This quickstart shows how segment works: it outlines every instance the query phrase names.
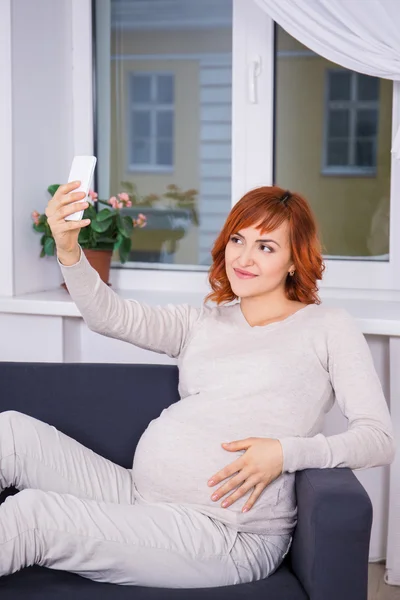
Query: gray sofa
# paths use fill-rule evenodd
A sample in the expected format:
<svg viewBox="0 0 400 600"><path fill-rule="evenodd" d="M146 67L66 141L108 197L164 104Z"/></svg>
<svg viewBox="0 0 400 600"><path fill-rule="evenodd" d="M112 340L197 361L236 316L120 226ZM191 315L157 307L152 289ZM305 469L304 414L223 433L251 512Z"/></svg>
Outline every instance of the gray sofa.
<svg viewBox="0 0 400 600"><path fill-rule="evenodd" d="M345 468L304 470L296 473L296 489L298 509L298 521L290 551L281 566L271 577L254 583L223 587L191 590L150 588L95 583L73 574L32 567L0 579L0 600L51 600L88 600L119 599L144 600L185 600L190 596L191 600L339 600L367 600L368 559L372 517L372 506L368 495L351 470ZM28 363L1 362L0 367L0 411L15 410L31 415L53 425L104 456L126 467L130 467L137 442L148 423L159 415L164 408L179 399L177 390L178 372L175 366L146 365Z"/></svg>

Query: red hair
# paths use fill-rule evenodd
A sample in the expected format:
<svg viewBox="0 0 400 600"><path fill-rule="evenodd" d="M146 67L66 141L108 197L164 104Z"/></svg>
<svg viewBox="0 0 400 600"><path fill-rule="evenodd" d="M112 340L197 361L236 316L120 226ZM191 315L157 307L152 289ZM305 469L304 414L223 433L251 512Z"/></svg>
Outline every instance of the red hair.
<svg viewBox="0 0 400 600"><path fill-rule="evenodd" d="M232 235L244 228L258 226L263 234L275 230L286 220L289 224L289 232L291 252L291 259L295 267L295 273L293 277L288 274L285 285L285 291L288 299L308 304L320 304L318 293L317 280L321 280L325 267L322 256L321 245L318 235L316 221L311 209L305 198L299 194L292 193L287 201L281 202L286 190L276 186L263 186L250 191L243 196L232 208L222 230L216 240L211 253L213 261L209 273L209 282L213 291L205 298L214 301L218 304L230 302L238 298L233 292L226 274L225 265L225 248Z"/></svg>

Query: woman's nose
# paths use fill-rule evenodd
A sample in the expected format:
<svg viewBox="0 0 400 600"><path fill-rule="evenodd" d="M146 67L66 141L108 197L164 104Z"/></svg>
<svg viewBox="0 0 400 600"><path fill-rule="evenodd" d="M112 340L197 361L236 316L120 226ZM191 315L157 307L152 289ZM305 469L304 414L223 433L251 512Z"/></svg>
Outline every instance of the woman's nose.
<svg viewBox="0 0 400 600"><path fill-rule="evenodd" d="M238 259L238 263L239 263L241 267L251 266L254 262L254 261L252 257L252 249L250 248L242 248Z"/></svg>

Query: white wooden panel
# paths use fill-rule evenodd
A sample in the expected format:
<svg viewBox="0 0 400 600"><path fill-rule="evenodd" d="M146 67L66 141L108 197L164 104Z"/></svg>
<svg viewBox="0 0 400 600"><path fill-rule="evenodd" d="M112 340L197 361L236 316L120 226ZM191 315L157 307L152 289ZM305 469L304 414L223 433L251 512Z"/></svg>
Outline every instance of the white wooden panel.
<svg viewBox="0 0 400 600"><path fill-rule="evenodd" d="M371 537L369 557L371 561L383 560L386 556L388 517L388 500L389 466L368 469L354 470L355 474L366 490L370 497L373 504L373 523ZM374 364L381 381L385 396L389 399L389 347L388 338L381 336L366 336L374 360ZM333 407L326 417L323 431L324 435L334 435L346 431L349 423L342 413L337 403Z"/></svg>
<svg viewBox="0 0 400 600"><path fill-rule="evenodd" d="M221 124L217 123L213 124L204 124L203 122L200 132L200 136L201 142L214 141L223 142L230 141L231 137L231 126L227 124Z"/></svg>
<svg viewBox="0 0 400 600"><path fill-rule="evenodd" d="M390 467L389 511L388 538L387 558L385 578L386 583L394 585L400 585L400 452L399 448L400 432L400 371L399 367L400 363L400 337L390 338L390 382L391 404L391 413L394 429L394 433L397 444L397 452L394 460Z"/></svg>
<svg viewBox="0 0 400 600"><path fill-rule="evenodd" d="M203 123L208 122L227 122L231 123L231 104L226 104L214 105L210 104L204 105L201 112L201 120Z"/></svg>
<svg viewBox="0 0 400 600"><path fill-rule="evenodd" d="M227 85L231 86L232 82L232 73L231 68L227 67L212 67L206 68L202 67L200 73L200 84L205 86L206 85Z"/></svg>
<svg viewBox="0 0 400 600"><path fill-rule="evenodd" d="M200 160L212 160L214 159L219 160L226 160L231 158L231 147L230 143L203 142L200 147Z"/></svg>
<svg viewBox="0 0 400 600"><path fill-rule="evenodd" d="M213 233L212 231L212 233L205 231L202 233L201 242L201 248L203 249L212 247L215 241L217 236L217 232Z"/></svg>
<svg viewBox="0 0 400 600"><path fill-rule="evenodd" d="M230 198L226 196L224 197L212 197L202 197L202 214L221 214L225 212L226 216L230 209Z"/></svg>
<svg viewBox="0 0 400 600"><path fill-rule="evenodd" d="M229 196L230 192L230 180L226 179L227 180L221 179L205 179L202 183L202 193L206 196L219 196L224 195Z"/></svg>
<svg viewBox="0 0 400 600"><path fill-rule="evenodd" d="M203 179L215 177L220 178L228 178L230 183L231 170L231 166L230 162L226 161L202 161L200 164L200 174Z"/></svg>
<svg viewBox="0 0 400 600"><path fill-rule="evenodd" d="M0 313L0 361L35 362L63 362L62 326L62 316L56 316L29 315L19 314L12 314Z"/></svg>
<svg viewBox="0 0 400 600"><path fill-rule="evenodd" d="M82 345L81 338L81 334L83 326L86 326L81 318L71 317L73 318L64 317L63 322L63 348L64 362L68 363L75 362L82 362L82 356L81 349Z"/></svg>
<svg viewBox="0 0 400 600"><path fill-rule="evenodd" d="M232 91L230 86L224 86L220 87L216 86L212 87L201 88L200 93L200 100L201 104L205 104L209 103L214 104L222 104L231 103L231 95Z"/></svg>
<svg viewBox="0 0 400 600"><path fill-rule="evenodd" d="M81 322L81 362L108 363L152 364L176 364L176 360L172 359L165 355L141 349L122 341L106 337L89 330L85 324Z"/></svg>
<svg viewBox="0 0 400 600"><path fill-rule="evenodd" d="M203 214L201 224L204 232L211 232L216 233L221 230L226 219L226 214L217 214L211 215L207 214Z"/></svg>
<svg viewBox="0 0 400 600"><path fill-rule="evenodd" d="M210 265L212 260L211 257L209 248L205 249L200 248L199 253L199 264L203 266L208 266Z"/></svg>

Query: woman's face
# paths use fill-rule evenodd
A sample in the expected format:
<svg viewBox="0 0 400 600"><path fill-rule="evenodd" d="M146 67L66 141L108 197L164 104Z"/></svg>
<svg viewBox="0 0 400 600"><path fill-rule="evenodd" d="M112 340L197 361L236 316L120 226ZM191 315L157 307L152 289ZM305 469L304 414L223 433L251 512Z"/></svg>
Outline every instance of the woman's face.
<svg viewBox="0 0 400 600"><path fill-rule="evenodd" d="M294 266L291 260L288 223L286 220L280 227L268 233L261 234L259 229L252 227L240 230L232 235L225 248L225 264L227 276L233 292L237 297L242 298L264 295L275 290L280 287L284 288L286 279L290 270L294 270Z"/></svg>

